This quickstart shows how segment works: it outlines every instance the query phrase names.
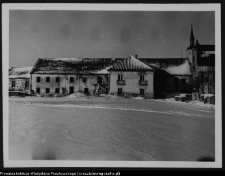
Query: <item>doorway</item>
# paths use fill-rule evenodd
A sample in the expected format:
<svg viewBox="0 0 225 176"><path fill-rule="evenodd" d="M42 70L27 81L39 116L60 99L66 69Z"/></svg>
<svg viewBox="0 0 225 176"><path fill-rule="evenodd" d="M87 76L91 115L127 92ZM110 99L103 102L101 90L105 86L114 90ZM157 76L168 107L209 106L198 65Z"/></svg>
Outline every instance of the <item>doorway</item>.
<svg viewBox="0 0 225 176"><path fill-rule="evenodd" d="M144 90L145 89L140 89L140 95L144 96L145 95Z"/></svg>
<svg viewBox="0 0 225 176"><path fill-rule="evenodd" d="M69 88L69 93L72 94L74 93L74 88L75 87L71 86Z"/></svg>
<svg viewBox="0 0 225 176"><path fill-rule="evenodd" d="M89 91L88 88L84 88L84 93L87 94L88 94Z"/></svg>
<svg viewBox="0 0 225 176"><path fill-rule="evenodd" d="M122 88L118 88L118 95L122 95L123 91L122 92Z"/></svg>

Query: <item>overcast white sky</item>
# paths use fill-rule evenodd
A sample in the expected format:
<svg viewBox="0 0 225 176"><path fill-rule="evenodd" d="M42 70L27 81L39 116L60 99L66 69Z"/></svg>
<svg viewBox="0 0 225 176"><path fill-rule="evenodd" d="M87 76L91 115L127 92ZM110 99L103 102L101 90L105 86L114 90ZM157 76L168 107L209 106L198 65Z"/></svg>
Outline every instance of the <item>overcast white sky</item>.
<svg viewBox="0 0 225 176"><path fill-rule="evenodd" d="M164 11L158 12L154 11L87 11L31 10L10 10L9 17L9 66L21 67L26 66L32 66L38 58L54 57L59 58L105 58L126 57L137 54L139 57L152 58L162 58L181 57L181 49L183 52L183 57L186 57L186 50L189 45L190 31L192 22L194 31L195 38L198 38L200 44L215 44L215 12L178 12Z"/></svg>

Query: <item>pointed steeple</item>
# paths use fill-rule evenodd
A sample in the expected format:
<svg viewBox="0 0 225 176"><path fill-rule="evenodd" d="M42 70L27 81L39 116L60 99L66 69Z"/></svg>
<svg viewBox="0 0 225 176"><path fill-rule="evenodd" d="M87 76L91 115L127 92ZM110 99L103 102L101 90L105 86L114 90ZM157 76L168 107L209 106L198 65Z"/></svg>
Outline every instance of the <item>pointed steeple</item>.
<svg viewBox="0 0 225 176"><path fill-rule="evenodd" d="M190 46L193 47L195 42L194 33L193 35L193 31L192 22L191 24L191 29L190 42Z"/></svg>

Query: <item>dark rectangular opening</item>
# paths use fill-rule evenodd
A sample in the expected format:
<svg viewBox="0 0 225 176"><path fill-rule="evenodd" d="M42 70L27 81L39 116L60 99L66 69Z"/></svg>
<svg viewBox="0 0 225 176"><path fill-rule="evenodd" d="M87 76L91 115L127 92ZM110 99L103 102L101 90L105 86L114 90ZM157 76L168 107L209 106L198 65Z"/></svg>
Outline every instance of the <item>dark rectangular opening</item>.
<svg viewBox="0 0 225 176"><path fill-rule="evenodd" d="M85 78L83 78L83 83L86 83L87 81L87 79Z"/></svg>
<svg viewBox="0 0 225 176"><path fill-rule="evenodd" d="M119 74L118 77L119 82L120 81L123 80L123 75Z"/></svg>
<svg viewBox="0 0 225 176"><path fill-rule="evenodd" d="M118 95L121 95L122 93L122 88L118 88Z"/></svg>
<svg viewBox="0 0 225 176"><path fill-rule="evenodd" d="M60 77L56 77L56 82L60 82Z"/></svg>
<svg viewBox="0 0 225 176"><path fill-rule="evenodd" d="M40 82L40 77L37 77L36 80L38 82Z"/></svg>
<svg viewBox="0 0 225 176"><path fill-rule="evenodd" d="M98 77L98 84L101 84L102 82L102 77Z"/></svg>
<svg viewBox="0 0 225 176"><path fill-rule="evenodd" d="M46 82L50 82L50 77L46 77Z"/></svg>
<svg viewBox="0 0 225 176"><path fill-rule="evenodd" d="M70 82L73 83L74 81L74 77L70 77Z"/></svg>
<svg viewBox="0 0 225 176"><path fill-rule="evenodd" d="M59 93L59 88L55 88L55 93Z"/></svg>
<svg viewBox="0 0 225 176"><path fill-rule="evenodd" d="M29 86L29 81L25 81L25 88L28 88Z"/></svg>
<svg viewBox="0 0 225 176"><path fill-rule="evenodd" d="M46 93L50 93L50 88L46 88Z"/></svg>
<svg viewBox="0 0 225 176"><path fill-rule="evenodd" d="M36 93L40 93L40 88L36 88Z"/></svg>
<svg viewBox="0 0 225 176"><path fill-rule="evenodd" d="M74 93L74 88L75 87L71 86L69 88L69 93L72 94Z"/></svg>
<svg viewBox="0 0 225 176"><path fill-rule="evenodd" d="M140 95L144 95L144 89L140 89Z"/></svg>
<svg viewBox="0 0 225 176"><path fill-rule="evenodd" d="M84 88L84 92L86 95L89 91L88 88Z"/></svg>
<svg viewBox="0 0 225 176"><path fill-rule="evenodd" d="M144 75L140 75L140 81L144 81Z"/></svg>
<svg viewBox="0 0 225 176"><path fill-rule="evenodd" d="M12 87L15 87L16 81L12 81Z"/></svg>

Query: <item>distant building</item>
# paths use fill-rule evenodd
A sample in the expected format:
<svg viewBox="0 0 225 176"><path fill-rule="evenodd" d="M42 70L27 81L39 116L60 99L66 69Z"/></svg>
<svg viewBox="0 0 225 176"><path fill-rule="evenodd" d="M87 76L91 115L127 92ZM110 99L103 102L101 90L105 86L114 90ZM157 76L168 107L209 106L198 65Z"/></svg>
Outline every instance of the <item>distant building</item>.
<svg viewBox="0 0 225 176"><path fill-rule="evenodd" d="M30 72L32 68L32 66L28 67L11 67L9 70L9 90L14 91L24 91L29 92L30 88Z"/></svg>
<svg viewBox="0 0 225 176"><path fill-rule="evenodd" d="M193 76L193 84L194 88L200 91L200 93L204 93L205 89L203 85L207 85L210 84L215 86L215 45L210 45L200 44L198 40L197 39L195 43L195 39L193 31L193 27L191 25L190 45L187 49L187 57L190 65L190 69L191 73ZM209 92L214 93L214 89L212 85L207 87L212 87L211 91L207 91L209 94ZM202 86L201 90L198 89Z"/></svg>
<svg viewBox="0 0 225 176"><path fill-rule="evenodd" d="M165 93L175 92L177 91L187 93L192 91L193 85L192 87L193 82L192 75L190 72L190 67L188 61L188 59L184 58L137 58L141 61L145 63L150 66L154 66L157 68L159 68L165 72L156 72L157 76L155 76L159 79L155 80L155 84L160 85L159 87L161 90L161 92L167 92Z"/></svg>
<svg viewBox="0 0 225 176"><path fill-rule="evenodd" d="M76 92L82 92L93 95L99 93L108 93L108 73L107 69L115 62L111 59L105 58L107 59L101 59L89 58L85 59L67 58L39 58L31 71L31 89L36 93L44 94L47 93L58 94L62 94L66 95L75 93Z"/></svg>

